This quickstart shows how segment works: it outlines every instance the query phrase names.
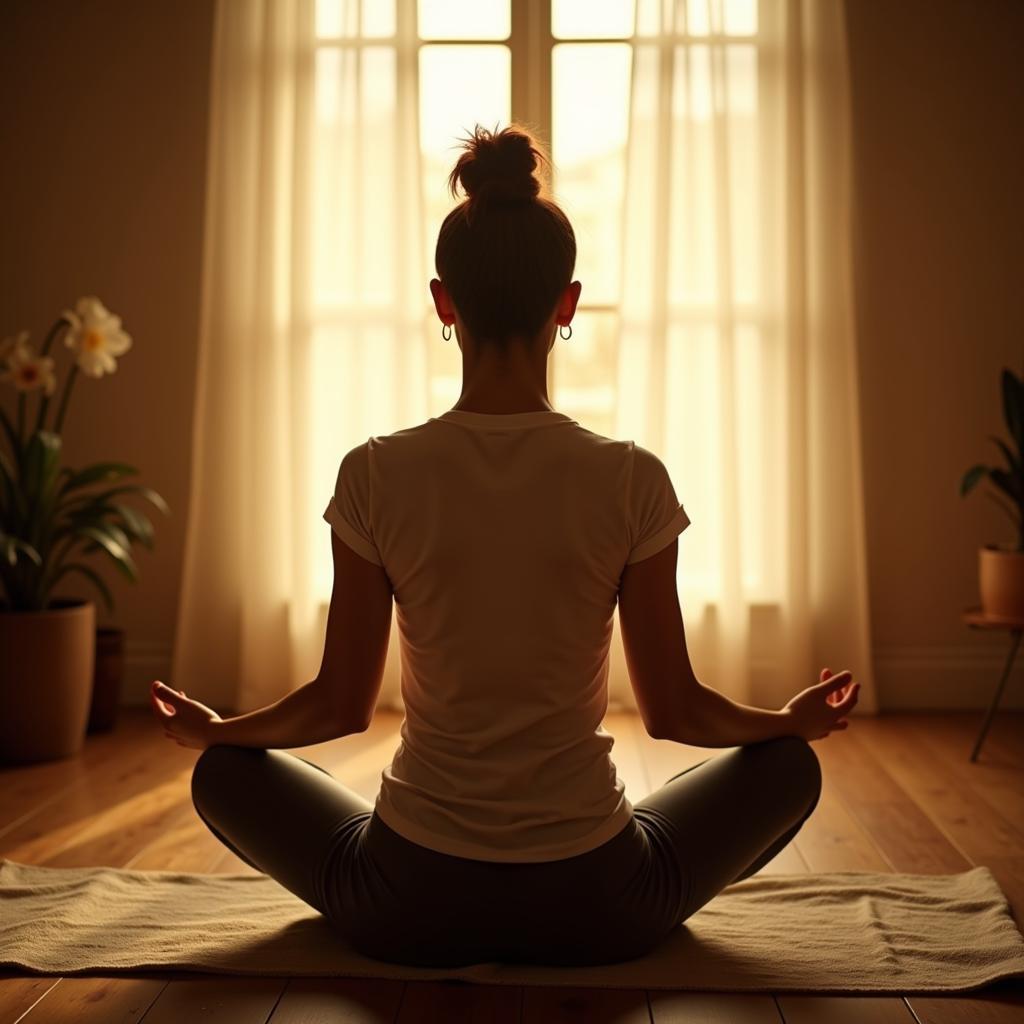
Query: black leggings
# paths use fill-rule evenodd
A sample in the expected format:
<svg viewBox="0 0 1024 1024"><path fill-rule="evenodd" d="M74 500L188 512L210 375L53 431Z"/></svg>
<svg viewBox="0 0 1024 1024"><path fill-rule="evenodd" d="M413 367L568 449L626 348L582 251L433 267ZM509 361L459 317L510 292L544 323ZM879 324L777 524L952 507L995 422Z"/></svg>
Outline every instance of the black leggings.
<svg viewBox="0 0 1024 1024"><path fill-rule="evenodd" d="M284 751L215 744L200 753L192 774L192 796L197 812L221 842L254 868L267 874L323 914L359 953L381 960L419 966L450 967L482 962L587 965L616 962L642 956L729 884L756 873L790 842L818 804L822 776L816 754L805 740L791 736L726 750L683 771L634 805L634 817L621 832L595 849L567 859L529 863L474 860L433 851L400 836L375 815L372 804L314 764Z"/></svg>

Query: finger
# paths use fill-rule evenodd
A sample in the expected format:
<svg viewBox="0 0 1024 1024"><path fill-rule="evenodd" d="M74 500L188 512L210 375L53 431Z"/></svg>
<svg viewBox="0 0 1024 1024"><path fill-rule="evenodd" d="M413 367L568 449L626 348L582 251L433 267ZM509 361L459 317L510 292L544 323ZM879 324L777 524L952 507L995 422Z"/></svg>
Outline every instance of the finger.
<svg viewBox="0 0 1024 1024"><path fill-rule="evenodd" d="M829 668L826 667L821 670L819 677L820 681L824 681L831 676L831 672Z"/></svg>
<svg viewBox="0 0 1024 1024"><path fill-rule="evenodd" d="M173 707L181 706L185 700L179 693L171 689L159 681L154 681L153 690L158 698Z"/></svg>
<svg viewBox="0 0 1024 1024"><path fill-rule="evenodd" d="M841 709L848 709L854 706L859 698L860 686L859 681L852 684L842 700L836 703L835 707Z"/></svg>
<svg viewBox="0 0 1024 1024"><path fill-rule="evenodd" d="M166 706L156 697L155 693L151 693L151 705L156 715L161 719L168 717L168 712Z"/></svg>
<svg viewBox="0 0 1024 1024"><path fill-rule="evenodd" d="M839 689L849 683L852 679L852 673L847 669L825 680L818 684L819 690L826 692L831 692Z"/></svg>

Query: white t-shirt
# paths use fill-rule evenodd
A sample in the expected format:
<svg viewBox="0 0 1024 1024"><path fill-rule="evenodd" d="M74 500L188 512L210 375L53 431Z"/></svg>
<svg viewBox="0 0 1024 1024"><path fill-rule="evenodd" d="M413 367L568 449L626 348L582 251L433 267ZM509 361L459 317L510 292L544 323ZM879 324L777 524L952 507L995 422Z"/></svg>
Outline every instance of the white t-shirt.
<svg viewBox="0 0 1024 1024"><path fill-rule="evenodd" d="M610 754L615 739L601 727L607 708L608 655L619 583L624 566L655 554L690 524L661 459L637 444L596 435L557 410L494 415L451 409L414 427L370 438L345 454L324 519L354 551L385 569L394 589L401 648L401 689L405 710L400 745L383 773L375 812L389 827L415 843L444 853L487 861L532 862L569 858L602 845L627 825L633 812Z"/></svg>

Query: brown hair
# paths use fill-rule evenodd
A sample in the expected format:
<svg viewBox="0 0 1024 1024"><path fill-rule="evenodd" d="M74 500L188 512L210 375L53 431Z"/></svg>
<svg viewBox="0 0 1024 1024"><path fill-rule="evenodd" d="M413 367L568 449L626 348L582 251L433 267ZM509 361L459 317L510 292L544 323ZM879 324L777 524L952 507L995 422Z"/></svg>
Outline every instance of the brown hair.
<svg viewBox="0 0 1024 1024"><path fill-rule="evenodd" d="M439 230L435 256L437 274L474 339L506 348L512 336L534 338L554 309L562 290L571 282L576 256L576 239L568 218L552 198L546 180L534 174L538 167L545 173L552 165L545 151L525 127L514 123L495 133L477 125L469 137L447 181L454 199L460 184L467 197L447 215Z"/></svg>

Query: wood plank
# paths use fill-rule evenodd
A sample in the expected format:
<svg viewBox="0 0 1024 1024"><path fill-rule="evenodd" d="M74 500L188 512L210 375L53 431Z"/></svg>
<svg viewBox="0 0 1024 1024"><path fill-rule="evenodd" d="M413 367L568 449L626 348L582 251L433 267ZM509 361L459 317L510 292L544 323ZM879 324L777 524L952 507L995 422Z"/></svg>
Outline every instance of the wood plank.
<svg viewBox="0 0 1024 1024"><path fill-rule="evenodd" d="M166 985L166 981L147 978L97 978L76 976L62 979L24 1018L25 1024L65 1024L73 1020L77 1024L134 1024L142 1019Z"/></svg>
<svg viewBox="0 0 1024 1024"><path fill-rule="evenodd" d="M782 993L776 995L779 1010L786 1024L875 1024L915 1024L913 1015L904 1001L897 997L865 996L822 996Z"/></svg>
<svg viewBox="0 0 1024 1024"><path fill-rule="evenodd" d="M812 872L858 871L889 871L890 867L868 834L841 802L835 783L828 773L823 771L822 791L818 804L793 841Z"/></svg>
<svg viewBox="0 0 1024 1024"><path fill-rule="evenodd" d="M12 1024L23 1020L27 1012L59 983L61 979L50 976L29 976L14 971L6 970L0 973L0 1024Z"/></svg>
<svg viewBox="0 0 1024 1024"><path fill-rule="evenodd" d="M456 1021L486 1021L490 1024L518 1024L521 1018L523 995L522 986L482 985L451 980L434 982L409 981L405 985L404 995L396 1020L397 1024L445 1024Z"/></svg>
<svg viewBox="0 0 1024 1024"><path fill-rule="evenodd" d="M695 747L670 740L661 740L652 738L641 728L636 735L652 792L661 788L675 775L696 764L725 752L723 749Z"/></svg>
<svg viewBox="0 0 1024 1024"><path fill-rule="evenodd" d="M119 762L128 748L135 746L138 716L128 716L117 724L113 730L87 737L82 749L78 755L61 759L24 765L3 765L0 769L0 835L6 832L32 814L36 813L43 804L59 799L70 787L84 783L100 765Z"/></svg>
<svg viewBox="0 0 1024 1024"><path fill-rule="evenodd" d="M154 757L146 735L139 738L145 740L129 750L120 762L100 765L85 783L72 787L61 800L46 804L39 812L0 837L0 856L24 863L50 864L61 858L79 842L95 838L96 818L112 811L110 821L119 819L118 809L127 802L137 800L133 807L164 808L168 800L174 802L174 787L162 789L157 799L146 795L173 780L181 780L194 762L196 751L184 756L184 749L172 743L173 751ZM85 864L91 861L79 859L78 863Z"/></svg>
<svg viewBox="0 0 1024 1024"><path fill-rule="evenodd" d="M616 767L618 776L624 783L626 796L632 804L648 795L651 790L651 786L645 762L641 753L641 746L647 734L638 715L622 713L608 714L603 727L616 739L610 755Z"/></svg>
<svg viewBox="0 0 1024 1024"><path fill-rule="evenodd" d="M1018 828L1011 824L985 802L977 799L971 788L945 758L938 755L926 744L914 741L914 721L899 721L883 716L862 723L862 734L871 737L873 743L884 744L885 768L964 857L976 864L985 862L988 857L1012 857L1024 847L1024 823Z"/></svg>
<svg viewBox="0 0 1024 1024"><path fill-rule="evenodd" d="M1019 1024L1024 1018L1024 1000L1019 992L1006 985L1000 985L970 998L947 996L914 996L909 1000L920 1024Z"/></svg>
<svg viewBox="0 0 1024 1024"><path fill-rule="evenodd" d="M647 995L643 990L594 988L559 986L531 986L523 989L522 1024L650 1024L651 1019Z"/></svg>
<svg viewBox="0 0 1024 1024"><path fill-rule="evenodd" d="M149 1009L141 1019L145 1024L178 1024L200 1020L214 1024L263 1024L270 1016L284 989L287 978L241 978L218 976L204 979L177 980L169 982Z"/></svg>
<svg viewBox="0 0 1024 1024"><path fill-rule="evenodd" d="M972 865L949 841L946 836L884 768L885 754L870 739L864 739L856 727L848 731L834 734L827 741L816 745L824 775L846 809L868 835L890 869L921 874L940 874L966 870Z"/></svg>
<svg viewBox="0 0 1024 1024"><path fill-rule="evenodd" d="M651 1020L656 1024L779 1024L780 1016L773 997L765 994L707 993L664 990L651 990L648 994L651 1012Z"/></svg>
<svg viewBox="0 0 1024 1024"><path fill-rule="evenodd" d="M391 1024L396 1018L403 996L405 983L388 979L310 978L291 978L267 1024Z"/></svg>

